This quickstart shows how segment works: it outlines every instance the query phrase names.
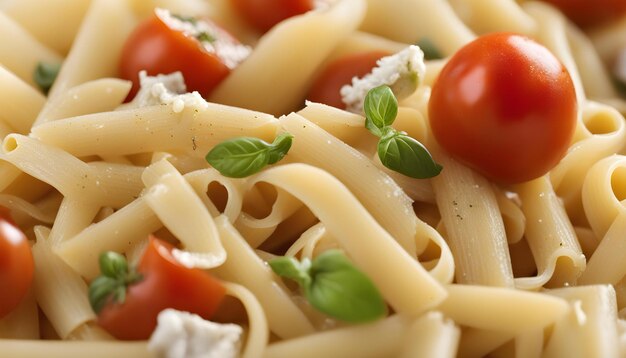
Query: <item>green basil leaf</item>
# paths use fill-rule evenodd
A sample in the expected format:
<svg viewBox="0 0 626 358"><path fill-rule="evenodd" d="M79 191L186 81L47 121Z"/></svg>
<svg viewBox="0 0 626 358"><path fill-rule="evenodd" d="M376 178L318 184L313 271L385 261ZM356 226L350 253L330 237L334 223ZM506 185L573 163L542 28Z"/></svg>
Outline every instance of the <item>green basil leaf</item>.
<svg viewBox="0 0 626 358"><path fill-rule="evenodd" d="M99 276L91 282L88 292L88 298L91 306L94 312L99 313L120 285L119 281L109 277L103 276Z"/></svg>
<svg viewBox="0 0 626 358"><path fill-rule="evenodd" d="M289 133L282 133L278 135L272 144L272 146L269 151L269 164L273 164L281 160L288 152L291 147L293 139L293 135Z"/></svg>
<svg viewBox="0 0 626 358"><path fill-rule="evenodd" d="M305 262L301 263L296 259L292 257L279 257L269 261L268 263L274 272L278 275L296 281L301 287L305 287L309 285L311 281L308 271L310 266L310 262Z"/></svg>
<svg viewBox="0 0 626 358"><path fill-rule="evenodd" d="M370 118L366 116L365 122L365 126L370 132L378 137L381 137L383 134L382 129L376 126Z"/></svg>
<svg viewBox="0 0 626 358"><path fill-rule="evenodd" d="M33 73L33 78L35 82L46 95L56 79L61 67L61 63L49 63L39 62L36 67Z"/></svg>
<svg viewBox="0 0 626 358"><path fill-rule="evenodd" d="M386 314L387 308L383 298L378 290L366 275L354 267L348 259L339 250L328 250L313 261L311 269L312 280L310 286L305 288L305 295L312 306L328 315L347 322L360 323L379 319Z"/></svg>
<svg viewBox="0 0 626 358"><path fill-rule="evenodd" d="M395 171L410 177L422 179L436 176L441 172L442 166L435 162L426 148L418 141L410 137L403 133L392 130L388 130L378 143L378 154L381 161L384 166Z"/></svg>
<svg viewBox="0 0 626 358"><path fill-rule="evenodd" d="M441 59L444 57L439 50L433 42L428 38L422 38L415 44L423 51L425 60L434 60Z"/></svg>
<svg viewBox="0 0 626 358"><path fill-rule="evenodd" d="M380 131L376 131L374 128L381 130L386 127L391 125L397 116L398 106L397 100L389 86L384 85L371 89L367 94L364 101L364 110L366 117L366 128L376 135L380 137Z"/></svg>
<svg viewBox="0 0 626 358"><path fill-rule="evenodd" d="M219 144L215 147L207 154L206 159L208 163L222 174L228 177L241 178L249 176L258 172L269 164L269 146L271 145L257 138L242 137L228 140Z"/></svg>
<svg viewBox="0 0 626 358"><path fill-rule="evenodd" d="M122 255L118 253L110 251L102 253L99 258L99 264L102 275L111 278L116 279L124 277L128 274L128 266L126 258Z"/></svg>
<svg viewBox="0 0 626 358"><path fill-rule="evenodd" d="M287 153L291 146L293 136L288 133L283 133L276 138L272 145L258 138L244 137L234 138L223 142L214 147L206 156L206 161L223 175L228 177L239 178L247 177L258 172L268 165L275 163L284 157Z"/></svg>

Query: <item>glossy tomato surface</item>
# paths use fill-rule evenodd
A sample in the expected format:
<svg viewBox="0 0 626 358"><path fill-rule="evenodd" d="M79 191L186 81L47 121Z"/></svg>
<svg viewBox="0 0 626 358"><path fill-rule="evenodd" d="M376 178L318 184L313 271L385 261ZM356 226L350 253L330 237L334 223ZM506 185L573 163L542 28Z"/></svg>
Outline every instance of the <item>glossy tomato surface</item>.
<svg viewBox="0 0 626 358"><path fill-rule="evenodd" d="M120 66L120 77L133 81L133 86L128 98L133 98L139 88L139 82L138 73L144 69L148 75L167 74L177 71L182 71L188 91L198 91L205 99L217 85L229 74L230 70L215 53L211 53L205 50L199 40L180 31L174 30L167 26L156 14L143 22L131 33L124 46L121 57Z"/></svg>
<svg viewBox="0 0 626 358"><path fill-rule="evenodd" d="M582 27L589 27L603 24L618 19L626 14L626 1L622 0L544 0L542 1L550 3L558 8L569 18L575 23Z"/></svg>
<svg viewBox="0 0 626 358"><path fill-rule="evenodd" d="M217 309L225 294L225 289L220 282L207 273L199 269L190 269L181 265L171 254L172 246L165 242L151 237L148 247L139 264L137 270L143 277L139 282L130 286L127 291L125 302L121 303L108 303L98 315L98 323L118 339L129 340L137 340L148 339L156 327L158 313L167 308L172 308L197 314L206 319L210 319Z"/></svg>
<svg viewBox="0 0 626 358"><path fill-rule="evenodd" d="M321 72L313 84L306 99L315 102L322 103L345 110L346 106L342 99L340 92L341 87L351 84L352 77L362 77L368 74L376 66L376 62L381 58L391 54L384 51L371 51L360 53L352 54L338 59L328 64L326 68Z"/></svg>
<svg viewBox="0 0 626 358"><path fill-rule="evenodd" d="M577 104L573 83L566 69L548 49L526 37L507 33L497 33L480 37L459 50L444 67L434 85L429 103L429 114L432 131L442 148L456 158L495 181L506 184L523 182L543 175L556 165L568 149L576 126Z"/></svg>
<svg viewBox="0 0 626 358"><path fill-rule="evenodd" d="M314 7L314 0L230 0L237 11L249 24L260 32L264 33L280 22L288 18L305 13Z"/></svg>
<svg viewBox="0 0 626 358"><path fill-rule="evenodd" d="M30 246L26 237L19 229L4 218L0 218L0 318L5 316L18 306L29 290L33 280L34 264Z"/></svg>

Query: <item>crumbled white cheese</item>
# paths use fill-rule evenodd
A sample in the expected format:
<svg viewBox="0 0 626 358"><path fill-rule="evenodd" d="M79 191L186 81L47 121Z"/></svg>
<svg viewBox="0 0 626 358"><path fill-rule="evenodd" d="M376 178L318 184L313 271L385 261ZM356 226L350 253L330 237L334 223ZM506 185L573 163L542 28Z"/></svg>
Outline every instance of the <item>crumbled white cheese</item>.
<svg viewBox="0 0 626 358"><path fill-rule="evenodd" d="M219 57L228 68L233 69L248 57L252 51L250 47L241 44L229 34L221 28L212 22L199 19L195 21L186 21L171 14L169 10L158 8L155 11L156 16L171 29L182 32L184 35L198 39L206 52L212 53ZM206 39L201 38L200 34L207 34Z"/></svg>
<svg viewBox="0 0 626 358"><path fill-rule="evenodd" d="M377 61L377 66L371 72L362 78L354 77L351 85L346 85L341 88L340 93L342 97L342 101L346 104L348 110L357 113L361 113L363 109L363 105L365 97L369 90L382 85L387 85L391 87L396 97L400 99L412 94L416 89L423 78L426 70L424 59L424 54L418 46L412 45L405 49L391 56L384 57Z"/></svg>
<svg viewBox="0 0 626 358"><path fill-rule="evenodd" d="M616 62L614 68L614 75L615 75L617 79L626 84L626 48L625 48L620 51L620 52L617 57Z"/></svg>
<svg viewBox="0 0 626 358"><path fill-rule="evenodd" d="M241 343L242 328L235 324L221 324L205 320L197 315L172 309L166 309L158 314L158 324L150 339L148 347L157 357L168 358L233 358L238 357Z"/></svg>
<svg viewBox="0 0 626 358"><path fill-rule="evenodd" d="M172 109L175 113L179 113L186 107L202 109L207 108L208 104L197 91L190 93L186 93L186 87L183 76L180 72L176 72L166 75L160 74L156 76L148 76L145 71L139 72L140 88L133 101L125 106L134 108L161 104L172 105Z"/></svg>
<svg viewBox="0 0 626 358"><path fill-rule="evenodd" d="M172 252L173 257L182 265L188 268L193 268L208 269L216 267L222 264L226 260L225 254L204 253L192 252L181 250L174 248Z"/></svg>

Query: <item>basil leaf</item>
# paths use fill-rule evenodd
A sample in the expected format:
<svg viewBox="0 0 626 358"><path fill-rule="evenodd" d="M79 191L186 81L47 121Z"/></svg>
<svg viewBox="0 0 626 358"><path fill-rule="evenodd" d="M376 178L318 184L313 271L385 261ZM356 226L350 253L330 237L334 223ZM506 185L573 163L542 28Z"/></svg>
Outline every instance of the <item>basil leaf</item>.
<svg viewBox="0 0 626 358"><path fill-rule="evenodd" d="M110 277L103 276L99 276L91 282L88 292L88 298L91 306L95 313L99 313L115 291L120 287L118 281Z"/></svg>
<svg viewBox="0 0 626 358"><path fill-rule="evenodd" d="M313 307L329 315L344 321L357 323L370 321L380 318L386 314L387 308L383 298L369 278L363 273L354 267L346 257L339 250L330 250L321 255L313 261L311 269L312 282L310 286L305 289L305 295Z"/></svg>
<svg viewBox="0 0 626 358"><path fill-rule="evenodd" d="M52 86L61 68L61 64L57 63L49 63L39 62L36 67L33 74L33 78L35 82L46 95Z"/></svg>
<svg viewBox="0 0 626 358"><path fill-rule="evenodd" d="M424 60L434 60L441 59L444 57L439 50L433 42L428 38L422 38L415 44L421 49L424 54Z"/></svg>
<svg viewBox="0 0 626 358"><path fill-rule="evenodd" d="M272 269L277 275L291 279L297 282L302 287L310 286L311 278L308 272L310 263L301 263L296 259L292 257L279 257L269 261L268 263Z"/></svg>
<svg viewBox="0 0 626 358"><path fill-rule="evenodd" d="M272 144L272 146L269 151L270 158L268 164L273 164L281 160L287 153L291 147L293 139L293 135L289 133L282 133L278 135Z"/></svg>
<svg viewBox="0 0 626 358"><path fill-rule="evenodd" d="M293 257L281 257L269 261L269 265L276 274L296 281L303 288L305 296L311 305L320 311L338 319L349 322L365 322L377 319L385 315L387 311L387 307L380 293L368 277L353 266L340 250L329 250L320 255L311 263L306 259L301 263Z"/></svg>
<svg viewBox="0 0 626 358"><path fill-rule="evenodd" d="M116 279L125 276L128 272L128 265L125 257L118 253L110 251L102 253L99 258L99 264L102 275L111 278Z"/></svg>
<svg viewBox="0 0 626 358"><path fill-rule="evenodd" d="M377 148L379 157L383 165L388 168L407 176L420 179L433 177L439 174L442 170L442 166L435 162L426 148L418 141L401 132L389 128L379 142Z"/></svg>
<svg viewBox="0 0 626 358"><path fill-rule="evenodd" d="M214 147L206 156L207 162L225 176L236 178L241 178L249 176L258 172L269 164L273 164L283 158L291 147L292 137L289 133L278 135L273 144L270 144L258 138L244 137L236 138L225 141Z"/></svg>
<svg viewBox="0 0 626 358"><path fill-rule="evenodd" d="M376 135L381 136L381 130L386 127L392 124L397 115L398 107L397 101L392 91L389 86L384 85L371 89L367 94L364 101L364 110L366 117L366 128Z"/></svg>

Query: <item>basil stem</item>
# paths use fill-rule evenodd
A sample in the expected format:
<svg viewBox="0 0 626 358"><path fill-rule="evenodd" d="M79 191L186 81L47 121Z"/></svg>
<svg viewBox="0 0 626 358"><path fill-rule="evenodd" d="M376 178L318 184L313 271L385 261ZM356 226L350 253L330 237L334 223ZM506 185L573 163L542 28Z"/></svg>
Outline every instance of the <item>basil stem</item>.
<svg viewBox="0 0 626 358"><path fill-rule="evenodd" d="M293 136L288 133L282 133L270 144L258 138L246 137L241 137L228 140L221 143L214 147L206 156L206 161L223 175L228 177L241 178L249 176L258 172L268 165L276 163L286 155L292 144Z"/></svg>
<svg viewBox="0 0 626 358"><path fill-rule="evenodd" d="M296 281L301 287L305 287L311 285L311 276L308 274L311 264L309 260L303 260L303 263L292 257L279 257L270 261L269 264L273 271L283 277Z"/></svg>
<svg viewBox="0 0 626 358"><path fill-rule="evenodd" d="M101 275L92 281L89 287L88 296L90 304L95 313L99 313L107 303L111 302L118 303L123 303L125 300L127 287L141 280L142 276L133 270L129 268L125 257L117 253L108 251L101 254L99 260Z"/></svg>
<svg viewBox="0 0 626 358"><path fill-rule="evenodd" d="M61 68L61 64L57 63L49 63L39 62L36 67L33 73L33 78L35 82L46 95L52 86Z"/></svg>
<svg viewBox="0 0 626 358"><path fill-rule="evenodd" d="M278 275L295 280L303 288L304 294L311 305L325 314L343 321L357 323L366 322L378 319L387 314L387 308L385 302L378 290L367 276L352 265L342 252L338 250L329 250L314 259L310 266L306 259L302 264L293 258L282 257L269 261L270 266Z"/></svg>
<svg viewBox="0 0 626 358"><path fill-rule="evenodd" d="M388 86L382 85L371 90L366 94L364 109L366 117L365 125L368 130L379 137L377 152L382 164L386 167L407 176L422 179L436 176L441 172L442 166L436 163L426 148L418 141L403 132L396 131L391 125L397 116L398 104L392 90Z"/></svg>

